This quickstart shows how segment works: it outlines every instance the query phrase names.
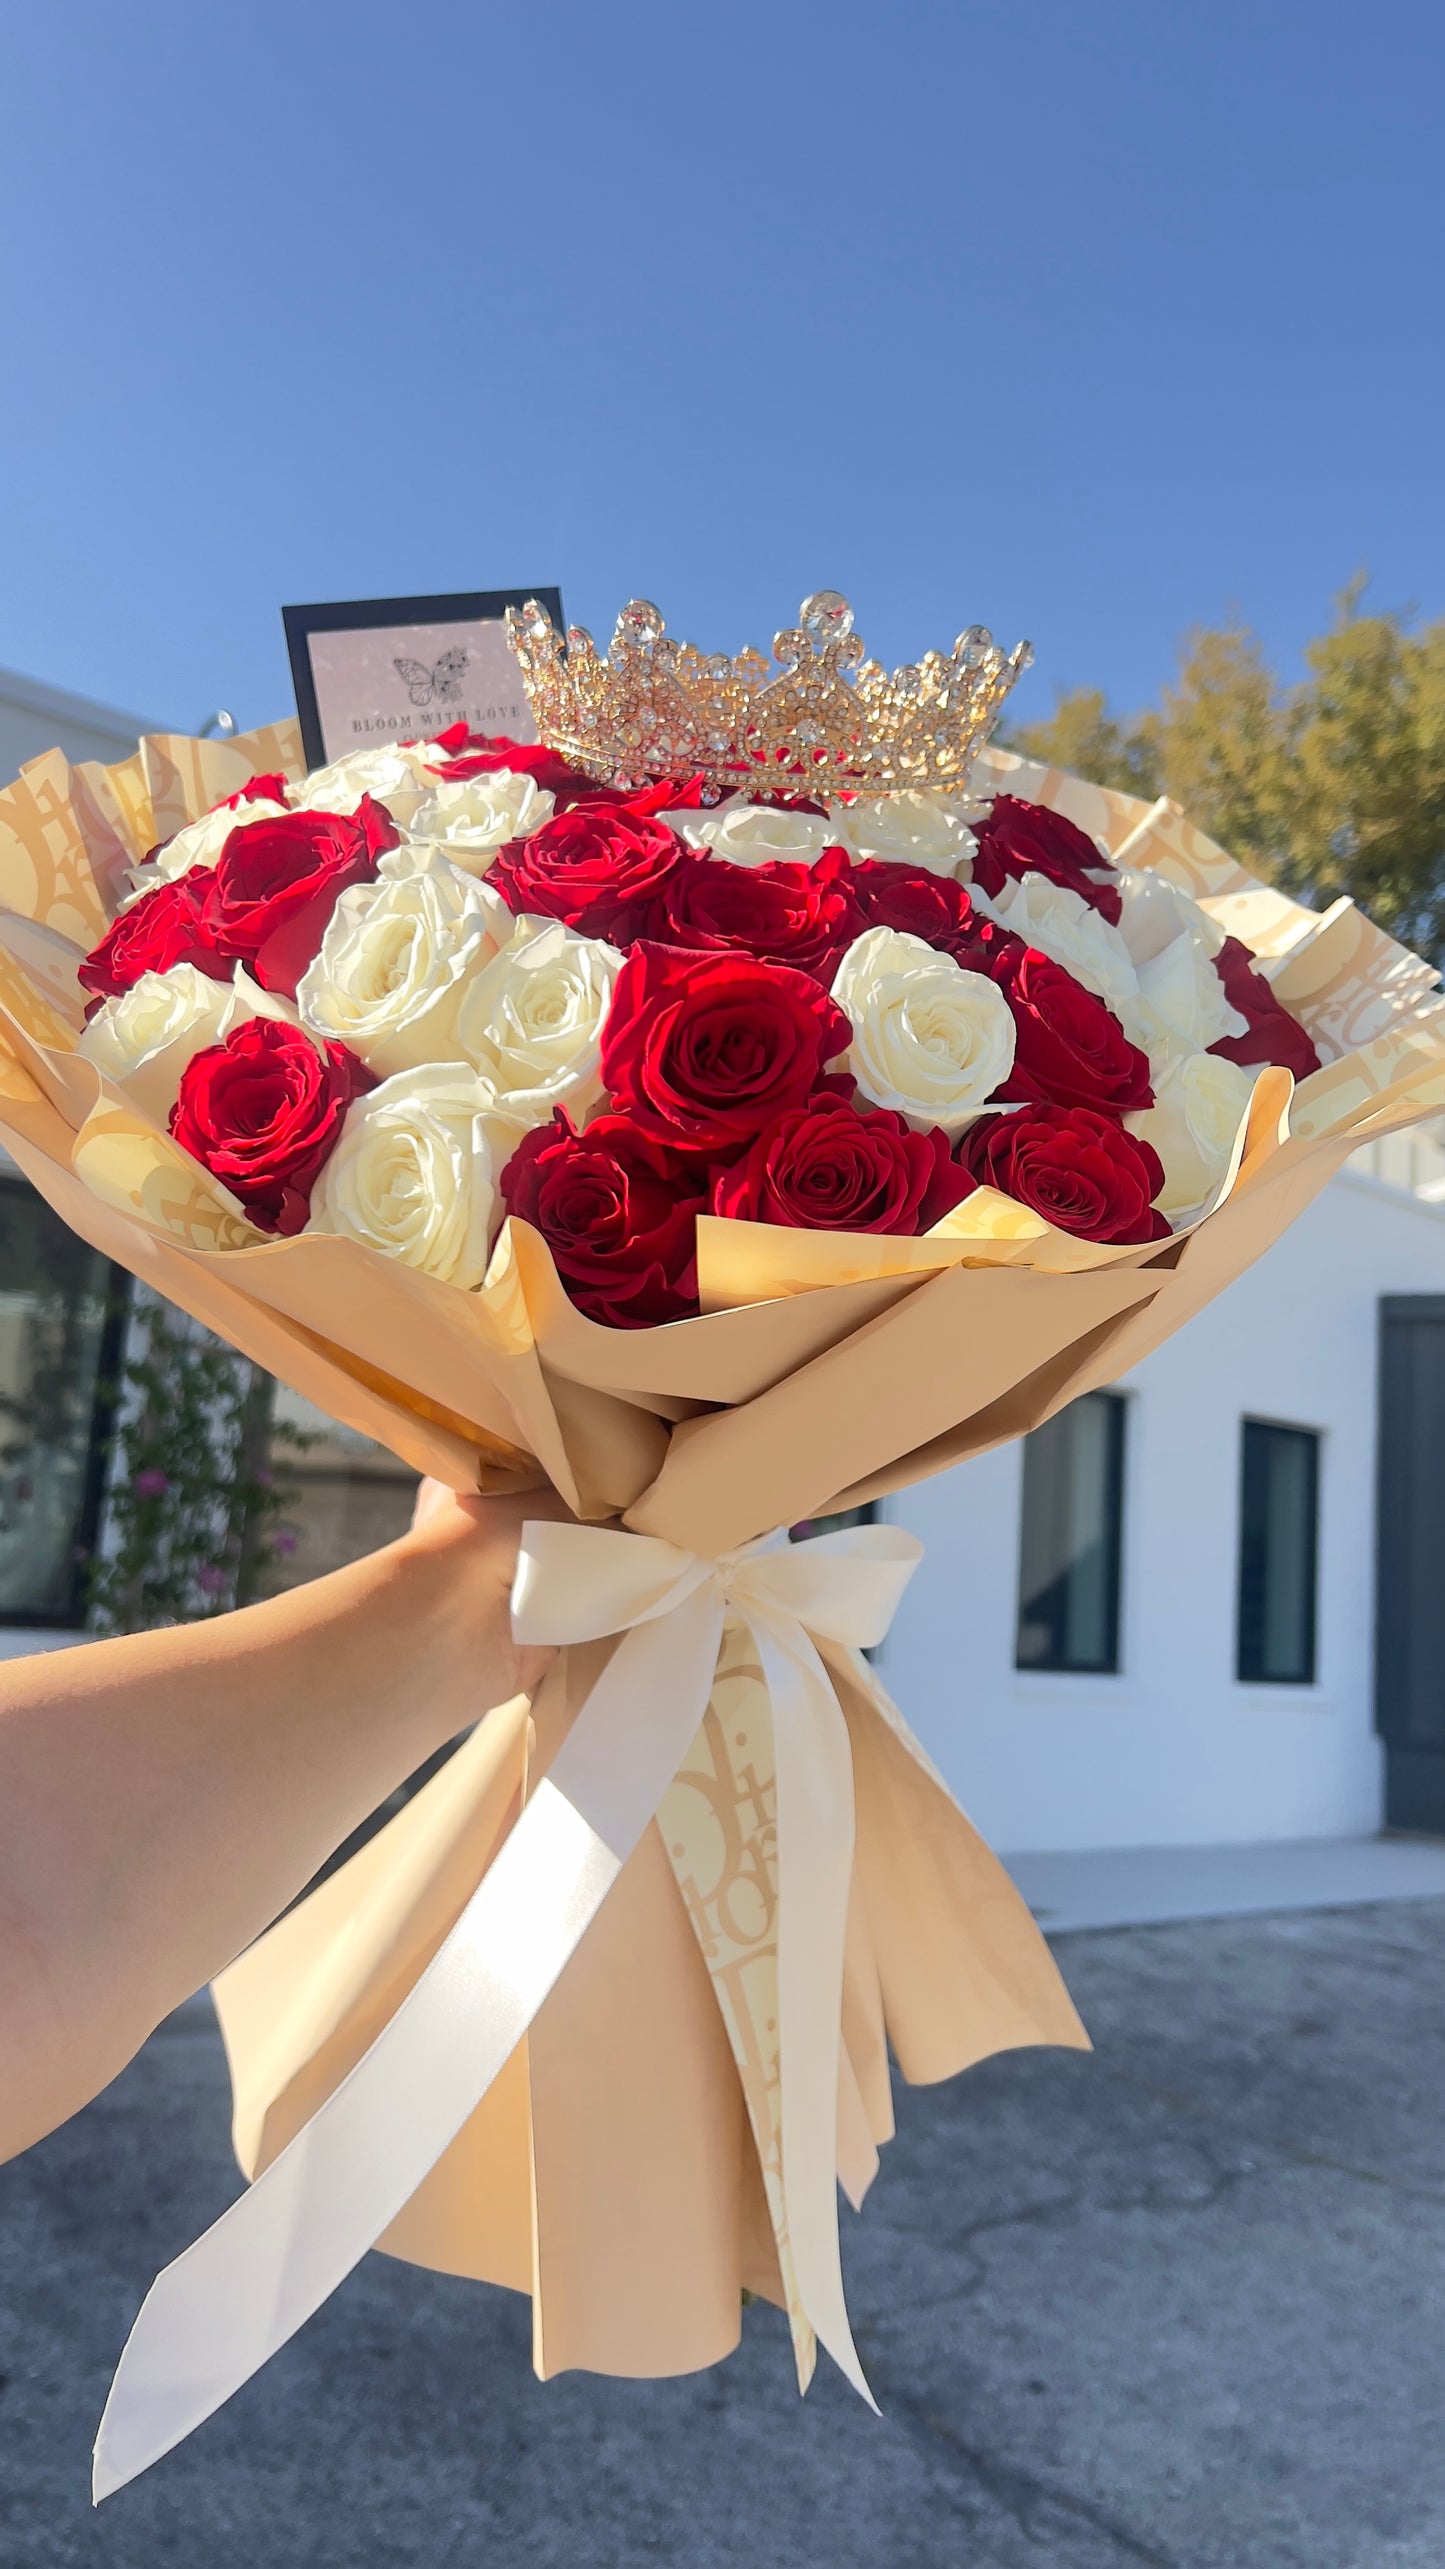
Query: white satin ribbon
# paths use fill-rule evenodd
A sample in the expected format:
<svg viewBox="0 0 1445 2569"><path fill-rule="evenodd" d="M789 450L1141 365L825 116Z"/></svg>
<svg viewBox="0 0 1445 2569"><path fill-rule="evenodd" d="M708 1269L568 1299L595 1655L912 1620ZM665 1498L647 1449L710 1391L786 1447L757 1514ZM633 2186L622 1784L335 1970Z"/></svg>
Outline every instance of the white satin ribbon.
<svg viewBox="0 0 1445 2569"><path fill-rule="evenodd" d="M449 1935L366 2055L244 2195L152 2285L121 2356L96 2441L92 2492L97 2502L161 2457L228 2399L316 2310L391 2223L469 2117L531 2023L655 1811L707 1711L727 1610L748 1622L772 1698L778 1802L778 1948L783 2188L799 2293L816 2334L871 2405L844 2308L836 2214L837 2090L844 1938L853 1844L852 1768L844 1716L810 1633L862 1647L881 1640L923 1547L898 1528L865 1527L790 1545L780 1533L711 1561L649 1536L537 1521L525 1525L511 1609L518 1639L539 1645L623 1636L536 1790Z"/></svg>

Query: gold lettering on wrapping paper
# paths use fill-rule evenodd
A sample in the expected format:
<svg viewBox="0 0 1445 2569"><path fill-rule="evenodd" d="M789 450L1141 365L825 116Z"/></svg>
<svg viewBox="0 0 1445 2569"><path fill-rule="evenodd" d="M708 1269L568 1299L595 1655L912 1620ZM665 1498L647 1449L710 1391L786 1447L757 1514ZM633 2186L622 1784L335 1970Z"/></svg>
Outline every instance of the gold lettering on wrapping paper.
<svg viewBox="0 0 1445 2569"><path fill-rule="evenodd" d="M0 1005L12 1015L15 1022L32 1041L56 1051L70 1052L74 1049L76 1031L14 957L5 952L0 944Z"/></svg>
<svg viewBox="0 0 1445 2569"><path fill-rule="evenodd" d="M816 2363L816 2341L800 2301L788 2234L782 2171L777 1915L777 1839L776 1788L770 1699L745 1626L729 1617L708 1712L682 1766L659 1806L656 1820L713 1985L742 2085L773 2231L800 2385L806 2386Z"/></svg>
<svg viewBox="0 0 1445 2569"><path fill-rule="evenodd" d="M248 1222L238 1206L178 1147L116 1108L100 1108L89 1119L75 1142L74 1170L95 1196L123 1212L139 1216L150 1228L193 1249L234 1250L258 1244L265 1236Z"/></svg>
<svg viewBox="0 0 1445 2569"><path fill-rule="evenodd" d="M41 923L88 951L109 925L109 915L93 874L90 858L72 799L73 780L69 762L56 750L29 764L24 774L0 795L0 906Z"/></svg>
<svg viewBox="0 0 1445 2569"><path fill-rule="evenodd" d="M230 738L200 739L185 735L151 734L141 740L140 755L149 790L153 822L152 837L136 849L137 858L145 855L149 845L203 815L258 773L282 772L294 779L305 773L298 726L293 718Z"/></svg>

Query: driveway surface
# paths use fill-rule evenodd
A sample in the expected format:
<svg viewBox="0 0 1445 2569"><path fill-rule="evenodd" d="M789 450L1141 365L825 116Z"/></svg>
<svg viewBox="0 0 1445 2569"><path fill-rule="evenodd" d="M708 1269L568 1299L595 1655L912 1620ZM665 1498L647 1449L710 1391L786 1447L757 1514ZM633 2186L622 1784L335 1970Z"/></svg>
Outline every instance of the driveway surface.
<svg viewBox="0 0 1445 2569"><path fill-rule="evenodd" d="M687 2569L1131 2569L1441 2569L1445 2550L1445 1900L1072 1936L1058 1947L1097 2052L1004 2056L944 2088L901 2093L900 2130L861 2221L844 2212L851 2306L883 2421L825 2373L800 2405L778 2316L752 2307L739 2355L715 2372L660 2386L530 2376L527 2309L512 2297L373 2257L270 2368L177 2454L91 2515L87 2453L112 2364L147 2282L233 2195L221 2048L204 2005L181 2012L104 2098L0 2178L0 2569L623 2569L654 2560Z"/></svg>

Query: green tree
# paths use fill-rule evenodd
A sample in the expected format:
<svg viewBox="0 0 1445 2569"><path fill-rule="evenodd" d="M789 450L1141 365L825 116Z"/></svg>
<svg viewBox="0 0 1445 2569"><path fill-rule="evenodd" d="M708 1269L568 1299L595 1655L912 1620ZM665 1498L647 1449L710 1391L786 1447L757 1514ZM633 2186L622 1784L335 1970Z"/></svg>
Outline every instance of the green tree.
<svg viewBox="0 0 1445 2569"><path fill-rule="evenodd" d="M1111 714L1102 690L1074 689L1060 693L1052 716L1046 721L1020 728L1004 736L1006 745L1024 755L1087 777L1100 784L1153 800L1160 791L1158 756L1148 718L1121 721Z"/></svg>
<svg viewBox="0 0 1445 2569"><path fill-rule="evenodd" d="M1306 650L1310 675L1298 693L1291 763L1292 806L1280 878L1316 903L1347 893L1380 924L1435 961L1445 961L1445 619L1415 635L1400 614L1360 614L1358 587L1344 595L1336 625Z"/></svg>
<svg viewBox="0 0 1445 2569"><path fill-rule="evenodd" d="M1097 689L1062 694L1049 721L1016 730L1008 745L1113 787L1147 796L1165 791L1252 871L1320 905L1347 893L1380 924L1438 964L1445 961L1445 618L1416 632L1407 614L1362 612L1363 583L1357 580L1340 597L1333 625L1306 648L1306 678L1287 688L1272 674L1258 640L1239 622L1187 636L1175 681L1163 689L1159 709L1120 719Z"/></svg>
<svg viewBox="0 0 1445 2569"><path fill-rule="evenodd" d="M250 1599L291 1530L283 1521L296 1492L279 1482L271 1465L281 1446L301 1451L314 1439L271 1421L271 1378L156 1295L143 1287L137 1294L131 1347L114 1390L117 1400L113 1478L107 1501L108 1540L89 1571L90 1626L100 1633L128 1632L212 1617Z"/></svg>
<svg viewBox="0 0 1445 2569"><path fill-rule="evenodd" d="M1260 646L1246 628L1233 624L1217 630L1198 629L1186 639L1175 684L1164 689L1161 710L1149 720L1158 755L1162 789L1183 805L1190 817L1261 877L1278 880L1287 857L1293 710L1265 663Z"/></svg>

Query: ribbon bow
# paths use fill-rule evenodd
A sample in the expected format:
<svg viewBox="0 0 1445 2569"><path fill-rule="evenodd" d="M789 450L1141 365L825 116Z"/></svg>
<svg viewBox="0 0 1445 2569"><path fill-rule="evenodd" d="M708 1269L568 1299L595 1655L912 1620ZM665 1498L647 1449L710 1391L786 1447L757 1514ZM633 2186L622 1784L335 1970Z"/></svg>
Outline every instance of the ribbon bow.
<svg viewBox="0 0 1445 2569"><path fill-rule="evenodd" d="M778 1947L782 2176L798 2289L808 2321L860 2394L872 2404L847 2321L839 2257L836 2200L838 2054L845 1930L853 1847L852 1766L844 1716L812 1635L864 1648L882 1639L923 1547L897 1527L864 1527L790 1544L781 1532L711 1560L651 1537L579 1524L526 1523L511 1604L517 1639L546 1645L622 1636L551 1764L447 1938L368 2052L246 2193L153 2283L121 2356L96 2441L93 2488L97 2501L147 2468L225 2402L318 2308L395 2218L477 2106L541 2007L666 1793L708 1707L727 1614L747 1621L770 1693L774 1728L779 1860Z"/></svg>

